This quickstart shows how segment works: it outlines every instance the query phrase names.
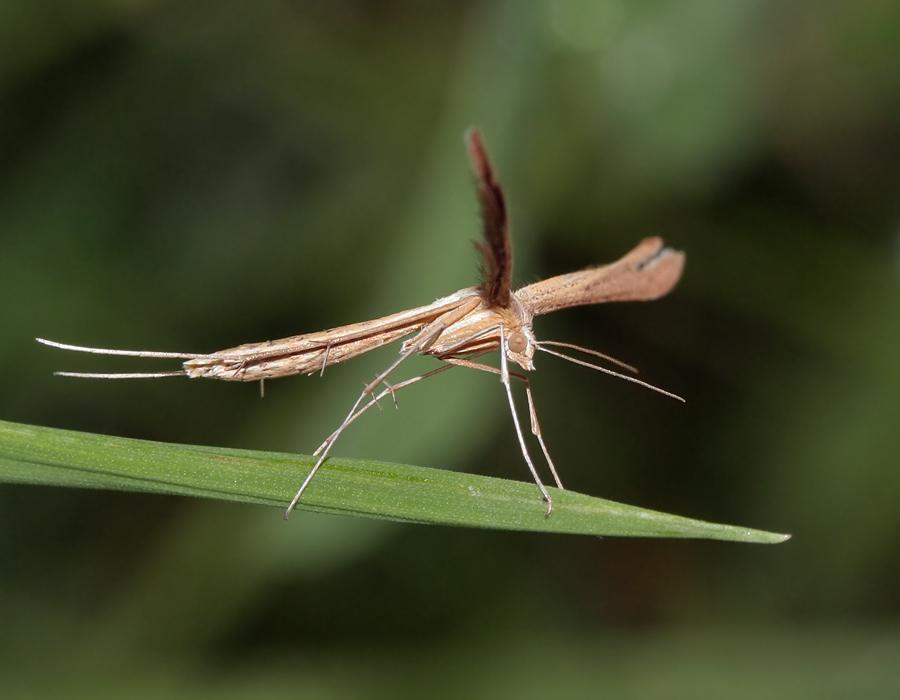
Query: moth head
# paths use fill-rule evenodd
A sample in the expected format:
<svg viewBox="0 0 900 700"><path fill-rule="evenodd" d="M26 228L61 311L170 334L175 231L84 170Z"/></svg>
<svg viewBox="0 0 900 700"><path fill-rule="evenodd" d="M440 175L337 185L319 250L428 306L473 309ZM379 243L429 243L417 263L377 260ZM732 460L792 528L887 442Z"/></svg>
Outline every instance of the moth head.
<svg viewBox="0 0 900 700"><path fill-rule="evenodd" d="M533 359L536 348L534 335L530 328L522 325L521 327L509 329L504 329L504 334L506 353L508 360L514 362L527 371L534 370Z"/></svg>

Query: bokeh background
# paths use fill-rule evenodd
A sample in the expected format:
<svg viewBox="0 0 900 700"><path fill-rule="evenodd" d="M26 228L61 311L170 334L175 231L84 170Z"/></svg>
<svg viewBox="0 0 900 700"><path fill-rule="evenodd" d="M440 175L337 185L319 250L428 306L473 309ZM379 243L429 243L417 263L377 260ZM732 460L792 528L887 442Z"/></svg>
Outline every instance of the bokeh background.
<svg viewBox="0 0 900 700"><path fill-rule="evenodd" d="M36 345L34 336L97 346L201 352L339 325L429 302L476 281L477 209L462 137L472 123L481 127L510 199L518 284L614 259L649 234L689 253L684 280L662 301L571 310L537 320L538 337L580 343L639 365L643 378L686 397L686 405L542 355L532 379L545 434L568 488L696 518L794 533L783 546L601 539L425 527L298 513L286 525L276 509L153 496L0 486L0 693L4 697L545 697L898 697L900 672L900 6L897 2L538 0L527 2L300 1L6 0L0 6L0 419L156 440L309 453L340 419L362 384L393 358L393 347L324 373L270 382L263 401L257 386L180 380L109 382L54 378L53 370L140 371L169 365L71 354ZM454 370L400 395L400 411L372 412L344 436L335 453L527 480L496 377Z"/></svg>

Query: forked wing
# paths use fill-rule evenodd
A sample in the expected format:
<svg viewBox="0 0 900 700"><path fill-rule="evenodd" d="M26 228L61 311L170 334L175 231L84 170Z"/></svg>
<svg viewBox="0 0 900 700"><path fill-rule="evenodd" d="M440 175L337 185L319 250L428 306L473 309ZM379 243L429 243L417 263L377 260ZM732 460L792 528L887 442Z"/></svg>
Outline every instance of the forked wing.
<svg viewBox="0 0 900 700"><path fill-rule="evenodd" d="M470 157L476 178L477 191L480 205L484 240L475 243L484 260L481 270L482 279L479 290L489 308L508 308L510 304L512 271L512 248L510 238L508 217L502 188L495 174L478 130L473 128L466 133Z"/></svg>
<svg viewBox="0 0 900 700"><path fill-rule="evenodd" d="M684 253L663 247L662 239L654 237L645 239L626 255L614 263L558 276L529 285L515 292L516 298L535 316L574 306L617 301L652 300L667 294L677 283L681 275L685 258Z"/></svg>

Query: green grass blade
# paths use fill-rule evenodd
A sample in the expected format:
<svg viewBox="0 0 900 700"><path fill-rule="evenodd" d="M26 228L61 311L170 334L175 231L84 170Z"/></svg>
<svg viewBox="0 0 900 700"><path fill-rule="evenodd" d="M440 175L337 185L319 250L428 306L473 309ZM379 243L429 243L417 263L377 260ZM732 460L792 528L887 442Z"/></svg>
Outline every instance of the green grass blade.
<svg viewBox="0 0 900 700"><path fill-rule="evenodd" d="M615 536L702 538L775 544L788 536L732 526L713 524L624 505L568 491L551 490L555 506L549 518L533 484L398 464L329 458L297 506L305 509L411 522L476 527ZM0 421L0 480L19 483L135 491L204 497L285 507L315 460L308 456L160 443L70 431Z"/></svg>

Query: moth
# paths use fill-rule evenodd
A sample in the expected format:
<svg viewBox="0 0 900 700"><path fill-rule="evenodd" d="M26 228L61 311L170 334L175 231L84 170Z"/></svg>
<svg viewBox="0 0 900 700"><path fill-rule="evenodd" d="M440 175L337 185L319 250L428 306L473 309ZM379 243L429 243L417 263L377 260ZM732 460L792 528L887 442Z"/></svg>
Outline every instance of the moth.
<svg viewBox="0 0 900 700"><path fill-rule="evenodd" d="M38 338L38 342L61 349L99 354L184 360L181 370L155 373L92 373L56 372L62 376L111 379L174 376L203 377L232 381L258 381L299 374L310 375L387 344L403 339L397 359L371 382L366 385L339 426L314 453L318 458L284 513L289 516L342 433L356 419L389 394L396 403L396 391L458 365L499 375L507 398L521 452L550 514L554 503L528 451L513 397L511 379L521 381L525 387L531 431L536 438L557 488L564 489L542 435L528 377L510 370L511 363L528 372L534 369L534 354L539 350L646 387L676 399L681 398L631 376L560 352L560 347L609 361L633 373L637 370L598 352L568 343L536 340L532 327L534 317L570 307L617 301L652 300L667 294L681 278L685 254L663 246L661 238L646 238L617 262L553 277L512 291L512 252L509 221L504 195L478 130L472 127L466 137L481 212L483 240L475 242L482 261L480 283L425 305L368 321L272 341L247 344L209 354L133 351L76 346ZM389 378L404 361L416 354L434 357L445 363L430 372L391 385ZM478 358L499 350L499 367L482 363Z"/></svg>

